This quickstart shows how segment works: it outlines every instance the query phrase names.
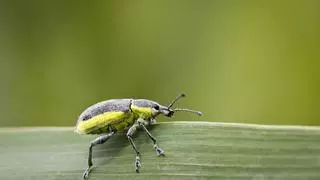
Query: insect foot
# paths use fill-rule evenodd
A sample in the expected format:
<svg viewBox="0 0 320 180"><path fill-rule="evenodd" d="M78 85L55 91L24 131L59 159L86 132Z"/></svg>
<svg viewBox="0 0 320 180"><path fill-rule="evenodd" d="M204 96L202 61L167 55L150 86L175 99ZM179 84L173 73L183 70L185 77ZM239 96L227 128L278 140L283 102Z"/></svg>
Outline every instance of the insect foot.
<svg viewBox="0 0 320 180"><path fill-rule="evenodd" d="M160 149L156 143L154 146L154 147L156 151L158 157L159 156L165 156L164 152L161 148Z"/></svg>
<svg viewBox="0 0 320 180"><path fill-rule="evenodd" d="M83 175L83 179L86 180L88 179L90 171L91 171L91 167L88 167L85 171Z"/></svg>
<svg viewBox="0 0 320 180"><path fill-rule="evenodd" d="M139 173L139 169L141 168L140 158L138 154L136 157L135 165L136 171L136 173Z"/></svg>

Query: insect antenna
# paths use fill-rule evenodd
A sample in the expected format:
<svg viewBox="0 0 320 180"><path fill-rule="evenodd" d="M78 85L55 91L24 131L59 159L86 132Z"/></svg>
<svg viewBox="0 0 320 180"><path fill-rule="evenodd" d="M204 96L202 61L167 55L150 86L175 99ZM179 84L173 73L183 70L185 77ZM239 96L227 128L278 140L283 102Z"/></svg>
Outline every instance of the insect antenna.
<svg viewBox="0 0 320 180"><path fill-rule="evenodd" d="M173 109L174 112L178 111L182 111L187 112L195 113L200 116L202 115L202 112L194 110L182 108L177 108Z"/></svg>
<svg viewBox="0 0 320 180"><path fill-rule="evenodd" d="M180 98L187 96L183 93L182 93L179 95L169 104L168 109L172 107L176 101L177 102Z"/></svg>

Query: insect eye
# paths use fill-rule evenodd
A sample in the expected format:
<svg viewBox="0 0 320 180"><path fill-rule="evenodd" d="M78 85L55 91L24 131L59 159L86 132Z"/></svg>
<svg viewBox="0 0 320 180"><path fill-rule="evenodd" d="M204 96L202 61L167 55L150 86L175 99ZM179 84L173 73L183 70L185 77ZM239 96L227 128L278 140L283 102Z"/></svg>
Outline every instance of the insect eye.
<svg viewBox="0 0 320 180"><path fill-rule="evenodd" d="M155 106L154 107L155 110L159 110L159 106L157 105Z"/></svg>

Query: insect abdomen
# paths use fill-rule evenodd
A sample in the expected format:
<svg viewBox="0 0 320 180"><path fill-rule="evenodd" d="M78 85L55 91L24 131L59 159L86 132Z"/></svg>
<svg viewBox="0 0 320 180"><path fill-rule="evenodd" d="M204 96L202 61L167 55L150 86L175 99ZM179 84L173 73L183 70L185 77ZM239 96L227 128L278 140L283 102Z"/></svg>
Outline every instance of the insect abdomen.
<svg viewBox="0 0 320 180"><path fill-rule="evenodd" d="M82 121L78 122L77 127L77 132L81 133L90 134L96 134L105 129L107 133L110 125L117 122L117 121L121 121L126 117L125 112L107 112L93 117L85 121Z"/></svg>
<svg viewBox="0 0 320 180"><path fill-rule="evenodd" d="M109 132L110 128L116 131L121 131L126 125L124 124L131 124L134 119L133 114L129 108L131 101L130 99L117 99L111 100L101 102L91 106L84 111L79 117L76 128L76 132L83 134L99 134Z"/></svg>

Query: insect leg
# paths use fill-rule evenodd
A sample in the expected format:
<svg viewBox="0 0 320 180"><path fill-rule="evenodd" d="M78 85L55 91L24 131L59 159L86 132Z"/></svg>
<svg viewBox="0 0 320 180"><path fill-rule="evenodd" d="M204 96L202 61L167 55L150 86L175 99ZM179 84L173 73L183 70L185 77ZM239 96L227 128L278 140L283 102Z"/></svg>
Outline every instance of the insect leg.
<svg viewBox="0 0 320 180"><path fill-rule="evenodd" d="M92 164L93 166L92 159L92 148L97 145L100 144L102 144L106 142L110 137L114 135L114 132L111 132L111 133L103 135L98 137L94 140L91 143L89 149L88 163L88 167L85 171L83 175L83 179L85 180L88 179L88 176L91 170Z"/></svg>
<svg viewBox="0 0 320 180"><path fill-rule="evenodd" d="M136 131L139 126L138 124L135 124L128 130L127 135L128 139L132 146L136 154L136 158L135 163L136 172L139 173L139 170L141 166L140 159L140 153L137 149L133 141L132 135L133 137L133 135Z"/></svg>
<svg viewBox="0 0 320 180"><path fill-rule="evenodd" d="M155 149L158 156L164 156L164 151L160 148L159 148L157 144L157 140L153 137L146 127L147 124L148 126L148 122L144 120L140 119L136 122L138 122L139 126L141 126L146 133L147 133L148 137L152 140L154 145L154 149Z"/></svg>

